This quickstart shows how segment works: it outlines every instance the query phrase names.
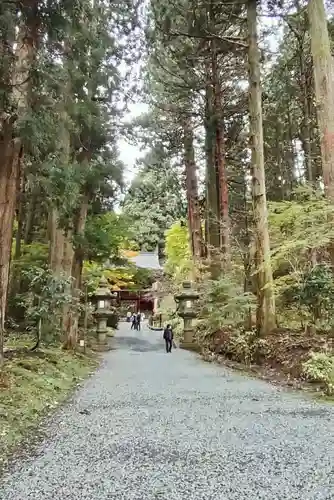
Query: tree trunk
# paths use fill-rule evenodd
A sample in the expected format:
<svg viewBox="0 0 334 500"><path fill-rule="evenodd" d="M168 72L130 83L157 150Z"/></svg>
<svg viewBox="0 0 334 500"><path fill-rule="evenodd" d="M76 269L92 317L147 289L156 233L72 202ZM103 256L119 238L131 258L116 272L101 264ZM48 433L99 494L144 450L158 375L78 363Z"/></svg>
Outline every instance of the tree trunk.
<svg viewBox="0 0 334 500"><path fill-rule="evenodd" d="M213 116L215 137L214 152L215 167L217 180L216 180L218 203L219 211L218 209L219 229L220 246L223 255L224 267L228 266L230 259L230 223L229 216L228 193L225 159L224 126L222 112L221 87L219 79L219 75L216 46L216 41L212 40L211 46L212 54L211 70L212 78L213 106Z"/></svg>
<svg viewBox="0 0 334 500"><path fill-rule="evenodd" d="M75 247L72 259L72 266L71 270L72 278L72 296L79 304L82 286L82 275L84 256L83 250L80 241ZM69 315L69 320L66 326L66 342L65 347L73 349L76 346L78 338L79 323L80 313L78 309L72 310ZM86 223L89 203L89 197L86 193L82 198L80 206L75 223L75 236L83 237Z"/></svg>
<svg viewBox="0 0 334 500"><path fill-rule="evenodd" d="M203 256L203 240L199 205L198 192L198 184L194 150L192 125L190 116L184 120L184 156L185 168L186 186L188 209L188 223L192 254L195 262L199 262Z"/></svg>
<svg viewBox="0 0 334 500"><path fill-rule="evenodd" d="M313 62L315 86L315 92L317 107L317 114L320 137L323 176L326 195L331 202L334 202L334 79L333 62L331 52L327 23L327 19L323 0L309 0L308 7L308 11L310 27L311 47Z"/></svg>
<svg viewBox="0 0 334 500"><path fill-rule="evenodd" d="M23 237L24 221L25 194L25 180L22 175L17 187L17 208L16 213L17 225L17 229L15 243L15 250L14 257L17 261L21 256L21 245ZM22 170L22 160L21 158L20 171Z"/></svg>
<svg viewBox="0 0 334 500"><path fill-rule="evenodd" d="M263 140L262 105L260 77L260 57L257 36L257 0L248 0L247 16L249 40L249 107L250 129L251 160L252 192L254 227L254 233L257 299L257 330L259 335L269 332L275 327L275 302L272 272L270 258L270 245L267 216L267 204L266 197Z"/></svg>
<svg viewBox="0 0 334 500"><path fill-rule="evenodd" d="M215 165L215 132L213 120L213 94L209 75L206 87L206 99L205 122L205 138L206 160L206 210L208 254L210 258L214 252L214 249L220 249L220 243L219 218L217 179Z"/></svg>
<svg viewBox="0 0 334 500"><path fill-rule="evenodd" d="M12 93L12 99L15 106L15 114L9 118L2 113L2 121L0 125L0 156L1 160L0 167L0 364L3 364L3 336L8 289L14 219L17 194L17 187L20 177L20 161L22 154L22 142L20 137L15 137L15 126L16 119L24 119L29 106L30 80L30 72L35 54L37 40L38 0L27 0L21 2L20 6L24 15L18 30L14 65L12 69L12 79L11 83Z"/></svg>
<svg viewBox="0 0 334 500"><path fill-rule="evenodd" d="M38 200L38 191L36 187L29 189L28 185L27 193L26 214L25 218L24 231L24 242L26 245L32 243L33 239L34 229L36 217L37 204Z"/></svg>
<svg viewBox="0 0 334 500"><path fill-rule="evenodd" d="M74 304L70 302L64 307L63 316L63 320L64 342L63 347L66 349L75 349L77 342L77 334L78 330L76 320L76 315L73 309ZM69 229L64 235L64 247L62 265L63 272L66 278L72 278L72 270L74 258L74 254L73 241L72 242L73 234ZM67 293L73 297L73 285L72 283L67 286Z"/></svg>
<svg viewBox="0 0 334 500"><path fill-rule="evenodd" d="M65 245L64 240L65 238L63 230L59 226L59 219L58 210L54 207L50 207L48 226L49 224L49 266L52 271L56 276L60 277L63 271L64 247Z"/></svg>
<svg viewBox="0 0 334 500"><path fill-rule="evenodd" d="M302 45L299 49L300 53L300 62L301 84L302 95L303 113L302 140L302 142L305 160L305 174L306 178L312 185L314 181L312 156L311 139L311 124L309 108L308 93L308 87L306 79L305 57Z"/></svg>
<svg viewBox="0 0 334 500"><path fill-rule="evenodd" d="M2 161L0 173L0 366L2 363L3 357L1 349L3 342L3 337L7 300L12 243L13 231L13 226L15 213L17 189L17 183L19 176L19 171L20 163L19 158L21 149L19 141L14 141L6 140L0 146Z"/></svg>
<svg viewBox="0 0 334 500"><path fill-rule="evenodd" d="M294 174L295 168L295 153L293 132L291 112L289 102L287 108L287 118L288 122L287 137L286 158L287 162L286 177L286 195L288 199L291 199L291 195L294 188L295 180Z"/></svg>

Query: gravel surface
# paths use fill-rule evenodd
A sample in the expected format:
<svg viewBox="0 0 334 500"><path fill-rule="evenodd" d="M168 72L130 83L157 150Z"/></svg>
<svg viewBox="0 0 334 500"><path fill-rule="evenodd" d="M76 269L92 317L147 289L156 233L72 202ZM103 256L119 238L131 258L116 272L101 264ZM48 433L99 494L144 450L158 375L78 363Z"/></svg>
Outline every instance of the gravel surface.
<svg viewBox="0 0 334 500"><path fill-rule="evenodd" d="M221 500L300 500L334 500L334 406L317 403L302 395L290 393L258 380L251 379L218 366L204 363L193 354L179 349L170 354L164 352L160 332L132 332L125 323L117 334L117 350L106 354L102 367L79 391L73 400L54 417L47 430L48 437L40 447L36 457L18 462L11 473L4 477L0 495L1 500L47 500L51 499L130 500Z"/></svg>

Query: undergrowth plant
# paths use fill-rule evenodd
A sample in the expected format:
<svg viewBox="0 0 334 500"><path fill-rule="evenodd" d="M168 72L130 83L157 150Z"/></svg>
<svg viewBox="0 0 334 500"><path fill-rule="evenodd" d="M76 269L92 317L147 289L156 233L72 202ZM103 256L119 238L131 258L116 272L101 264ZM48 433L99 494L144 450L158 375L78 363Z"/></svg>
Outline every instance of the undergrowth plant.
<svg viewBox="0 0 334 500"><path fill-rule="evenodd" d="M201 292L199 304L199 328L205 338L205 336L225 328L229 328L244 329L247 320L254 310L255 304L255 297L250 293L245 292L233 276L226 275L217 280L208 280L201 283Z"/></svg>
<svg viewBox="0 0 334 500"><path fill-rule="evenodd" d="M327 394L330 395L334 394L334 355L323 352L311 352L309 359L303 364L303 373L304 377L310 381L324 384L325 388Z"/></svg>
<svg viewBox="0 0 334 500"><path fill-rule="evenodd" d="M290 283L286 283L281 294L282 305L291 308L297 308L300 312L305 311L306 315L313 324L318 325L330 325L334 310L334 284L332 270L328 264L319 264L306 270L302 273L295 274L295 280L290 279Z"/></svg>

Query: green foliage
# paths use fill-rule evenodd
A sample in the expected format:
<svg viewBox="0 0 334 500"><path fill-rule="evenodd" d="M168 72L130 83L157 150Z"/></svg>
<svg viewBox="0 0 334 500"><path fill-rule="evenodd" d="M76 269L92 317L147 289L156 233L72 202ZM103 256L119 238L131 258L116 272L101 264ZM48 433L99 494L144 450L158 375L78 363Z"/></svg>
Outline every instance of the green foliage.
<svg viewBox="0 0 334 500"><path fill-rule="evenodd" d="M303 373L306 378L312 382L316 382L323 383L328 394L334 394L334 356L332 355L321 352L316 352L318 353L311 352L309 359L303 364Z"/></svg>
<svg viewBox="0 0 334 500"><path fill-rule="evenodd" d="M70 293L71 278L63 276L55 276L47 266L48 246L38 242L22 246L20 258L13 262L13 289L9 300L10 324L14 327L17 320L21 324L23 320L26 329L35 331L39 330L39 334L42 340L47 342L60 336L60 321L62 314L64 305L72 304L70 306L79 308L78 301L74 299ZM18 292L15 287L19 288Z"/></svg>
<svg viewBox="0 0 334 500"><path fill-rule="evenodd" d="M277 299L278 313L281 313L283 323L287 324L292 318L291 314L303 323L305 319L315 322L324 321L331 322L330 318L332 310L332 284L331 271L325 263L328 259L328 247L334 236L333 225L331 221L334 214L333 208L324 197L322 193L313 190L308 186L303 186L295 190L293 194L294 200L270 203L269 221L270 225L272 253L272 261Z"/></svg>
<svg viewBox="0 0 334 500"><path fill-rule="evenodd" d="M164 236L165 232L173 223L184 215L185 211L184 203L182 197L182 191L177 171L172 165L161 148L155 148L143 159L137 175L133 181L125 198L123 206L123 212L127 219L134 240L140 249L152 251L156 249L157 246L164 247Z"/></svg>
<svg viewBox="0 0 334 500"><path fill-rule="evenodd" d="M209 280L202 283L200 301L200 310L199 314L200 322L199 328L205 335L218 331L227 327L244 328L247 319L254 309L255 303L255 299L253 295L249 293L245 293L237 281L231 276L226 275L217 280Z"/></svg>
<svg viewBox="0 0 334 500"><path fill-rule="evenodd" d="M177 281L181 281L189 277L190 272L193 270L193 262L190 249L189 236L189 232L187 226L176 221L165 233L165 251L166 259L164 268L166 272L172 276Z"/></svg>
<svg viewBox="0 0 334 500"><path fill-rule="evenodd" d="M47 264L48 254L48 244L38 242L34 242L26 245L24 243L21 248L21 254L19 259L13 261L13 272L17 274L25 271L28 272L32 269L45 266Z"/></svg>
<svg viewBox="0 0 334 500"><path fill-rule="evenodd" d="M254 332L248 332L237 330L232 332L228 337L226 342L223 348L224 355L229 358L249 365L253 360L255 346L254 342L255 336Z"/></svg>
<svg viewBox="0 0 334 500"><path fill-rule="evenodd" d="M37 274L46 272L48 255L48 246L43 243L35 242L27 245L22 244L20 258L12 260L12 278L11 287L9 291L8 304L8 322L13 327L17 327L17 323L21 324L26 318L28 304L27 299L31 300L31 296L30 289L32 281Z"/></svg>
<svg viewBox="0 0 334 500"><path fill-rule="evenodd" d="M333 275L330 266L324 264L318 265L300 275L298 281L292 282L290 286L286 286L282 294L283 304L289 306L294 305L300 308L305 308L309 313L314 323L322 319L330 319L334 310L334 288Z"/></svg>
<svg viewBox="0 0 334 500"><path fill-rule="evenodd" d="M80 309L79 297L75 300L70 293L71 287L71 277L63 276L58 277L52 274L51 270L42 268L36 268L23 271L23 276L29 282L28 291L19 295L20 305L25 309L25 317L27 328L35 330L39 329L40 340L47 342L59 338L61 331L60 326L64 306L68 305L73 309L74 307Z"/></svg>
<svg viewBox="0 0 334 500"><path fill-rule="evenodd" d="M120 256L120 250L128 239L129 237L129 233L126 220L123 216L115 214L114 212L107 212L100 215L91 215L88 219L86 225L84 239L81 243L82 243L87 260L92 261L104 261L110 259L116 258ZM81 242L78 240L77 244Z"/></svg>
<svg viewBox="0 0 334 500"><path fill-rule="evenodd" d="M123 289L130 290L141 290L149 288L153 281L153 276L150 270L138 268L131 264L125 265L121 267L116 266L107 268L101 264L94 262L90 263L86 262L84 265L84 271L83 275L85 284L89 295L93 293L96 289L102 276L108 281L111 290L119 290Z"/></svg>
<svg viewBox="0 0 334 500"><path fill-rule="evenodd" d="M270 202L269 221L271 236L272 252L272 259L273 271L278 270L281 266L288 265L294 269L299 269L309 261L309 252L326 248L331 240L334 236L334 229L330 219L334 214L334 209L323 196L321 193L315 192L307 187L301 187L295 191L295 199L292 201Z"/></svg>
<svg viewBox="0 0 334 500"><path fill-rule="evenodd" d="M69 391L73 388L97 366L96 360L91 356L76 355L58 348L52 347L21 357L16 357L7 362L5 369L0 378L0 446L2 451L0 457L0 468L5 465L5 461L12 449L22 441L26 436L30 436L37 427L39 419L48 411L55 409L66 397ZM16 342L16 347L25 347L21 342Z"/></svg>
<svg viewBox="0 0 334 500"><path fill-rule="evenodd" d="M133 273L133 280L135 283L136 289L141 290L150 288L154 280L154 274L151 269L138 268L134 266Z"/></svg>

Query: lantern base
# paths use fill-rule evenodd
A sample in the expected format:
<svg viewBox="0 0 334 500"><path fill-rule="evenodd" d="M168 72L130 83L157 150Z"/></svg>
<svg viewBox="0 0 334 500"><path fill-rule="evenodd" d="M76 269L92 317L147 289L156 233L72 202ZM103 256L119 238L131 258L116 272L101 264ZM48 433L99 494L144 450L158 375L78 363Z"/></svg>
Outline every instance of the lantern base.
<svg viewBox="0 0 334 500"><path fill-rule="evenodd" d="M98 352L107 352L113 349L112 348L109 344L103 344L105 345L100 344L96 344L92 346L93 351Z"/></svg>
<svg viewBox="0 0 334 500"><path fill-rule="evenodd" d="M187 328L184 328L183 335L183 342L187 344L190 344L194 342L194 330L191 328L189 328L190 325L184 325L189 327ZM186 324L186 321L185 322Z"/></svg>
<svg viewBox="0 0 334 500"><path fill-rule="evenodd" d="M115 330L112 328L108 328L107 334L106 332L107 337L112 338L113 338L115 334Z"/></svg>

